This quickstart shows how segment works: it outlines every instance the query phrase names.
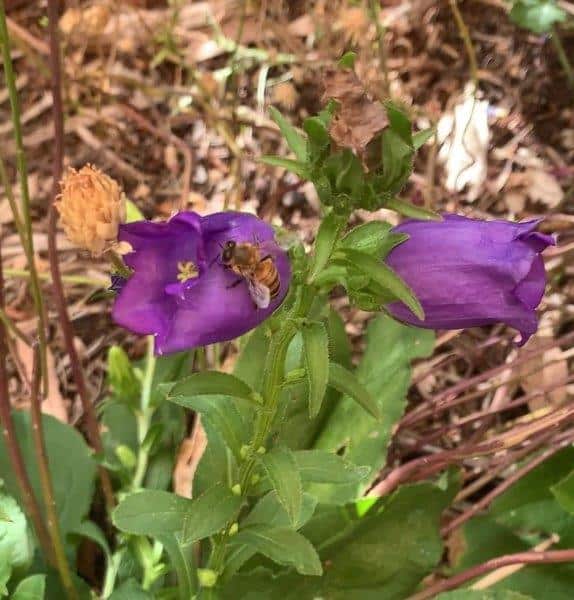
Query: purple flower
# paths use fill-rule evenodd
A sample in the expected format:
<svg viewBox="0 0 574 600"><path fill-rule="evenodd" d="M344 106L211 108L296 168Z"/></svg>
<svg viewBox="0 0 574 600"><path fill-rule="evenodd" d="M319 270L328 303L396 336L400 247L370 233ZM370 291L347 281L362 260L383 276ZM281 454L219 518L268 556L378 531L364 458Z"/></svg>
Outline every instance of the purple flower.
<svg viewBox="0 0 574 600"><path fill-rule="evenodd" d="M133 274L124 284L115 301L112 314L116 323L138 334L150 334L155 336L155 352L160 355L235 338L254 328L273 313L285 298L291 278L290 264L287 255L275 242L272 227L250 214L235 212L218 213L202 217L193 212L179 212L167 222L159 223L142 221L121 225L118 239L129 243L134 250L124 257L125 263L133 270ZM256 307L247 279L238 275L222 262L223 247L229 242L255 244L262 260L270 255L279 277L279 288L265 309Z"/></svg>
<svg viewBox="0 0 574 600"><path fill-rule="evenodd" d="M555 243L553 237L535 231L540 219L519 223L504 221L481 221L454 215L444 215L443 221L407 221L395 228L395 232L408 234L410 238L393 249L387 259L388 264L412 289L421 303L426 317L422 322L403 303L391 303L388 308L392 315L401 320L419 327L435 329L457 329L503 322L517 329L521 334L520 344L524 344L537 328L536 309L544 293L545 273L541 252L548 246Z"/></svg>

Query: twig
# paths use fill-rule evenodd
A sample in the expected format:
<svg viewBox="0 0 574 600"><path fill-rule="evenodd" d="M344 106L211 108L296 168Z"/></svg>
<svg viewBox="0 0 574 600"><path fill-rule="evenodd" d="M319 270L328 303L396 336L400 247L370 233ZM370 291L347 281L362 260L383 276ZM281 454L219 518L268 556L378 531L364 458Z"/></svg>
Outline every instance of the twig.
<svg viewBox="0 0 574 600"><path fill-rule="evenodd" d="M26 156L24 151L20 115L20 107L14 72L11 58L10 41L7 28L4 0L0 0L0 42L4 67L5 81L9 94L13 127L13 135L16 148L16 160L20 183L22 200L22 209L23 229L26 239L26 243L24 247L30 273L30 283L34 303L38 317L38 334L40 345L42 374L44 385L44 393L48 393L47 362L46 346L47 348L45 309L35 263L30 205Z"/></svg>
<svg viewBox="0 0 574 600"><path fill-rule="evenodd" d="M34 356L32 376L31 403L31 413L32 431L35 450L35 457L37 462L43 498L46 511L46 521L54 552L55 562L66 596L72 600L77 600L79 597L72 578L69 564L65 552L60 529L51 476L49 471L48 458L46 450L42 419L40 395L40 383L41 373L39 368L39 349L37 343L34 348Z"/></svg>
<svg viewBox="0 0 574 600"><path fill-rule="evenodd" d="M468 56L472 83L473 83L474 93L476 93L478 86L478 68L475 50L474 50L468 29L466 25L459 9L457 0L449 0L449 4L455 20L460 35L462 39Z"/></svg>
<svg viewBox="0 0 574 600"><path fill-rule="evenodd" d="M570 87L574 89L574 72L571 65L564 47L557 31L556 28L553 28L550 36L552 43L554 47L560 63L565 72Z"/></svg>
<svg viewBox="0 0 574 600"><path fill-rule="evenodd" d="M62 174L64 147L64 135L63 112L61 92L61 73L60 52L58 30L58 0L48 0L48 12L50 44L50 62L52 74L53 113L54 123L54 149L53 172L52 201L49 212L48 239L48 251L54 296L60 324L69 358L73 376L86 418L86 425L90 441L96 453L103 454L103 448L98 423L93 405L89 398L85 382L83 370L74 342L74 335L68 313L59 264L56 240L56 232L57 214L53 203L57 195ZM103 467L99 467L99 474L107 507L112 508L115 503L111 481L107 472Z"/></svg>
<svg viewBox="0 0 574 600"><path fill-rule="evenodd" d="M486 508L500 495L546 460L555 454L565 446L569 442L565 441L554 447L549 448L520 468L493 490L484 496L478 501L472 504L470 508L448 523L441 531L442 536L446 536L465 523L475 515Z"/></svg>
<svg viewBox="0 0 574 600"><path fill-rule="evenodd" d="M570 343L574 338L574 332L571 332L547 344L541 345L534 350L525 352L511 364L503 364L488 370L473 377L464 380L439 393L428 401L420 405L405 415L400 424L401 428L409 427L423 419L435 415L438 411L442 411L452 406L453 403L458 403L456 396L460 393L506 370L514 368L533 359L536 356L558 345ZM467 396L466 400L471 399Z"/></svg>
<svg viewBox="0 0 574 600"><path fill-rule="evenodd" d="M539 552L535 551L529 551L506 555L489 560L479 565L474 566L448 579L446 579L430 586L426 589L409 597L408 600L430 600L443 592L458 588L467 582L489 572L509 565L520 564L540 564L574 562L574 549L568 549L566 550L559 550Z"/></svg>
<svg viewBox="0 0 574 600"><path fill-rule="evenodd" d="M33 524L39 542L44 554L49 561L53 563L53 553L48 533L42 518L41 510L34 494L26 469L22 454L19 447L12 417L8 391L8 384L6 366L7 347L6 342L6 332L4 326L0 322L0 422L2 426L2 431L11 466L20 490L21 499L27 514ZM4 291L1 252L0 244L0 307L4 309Z"/></svg>

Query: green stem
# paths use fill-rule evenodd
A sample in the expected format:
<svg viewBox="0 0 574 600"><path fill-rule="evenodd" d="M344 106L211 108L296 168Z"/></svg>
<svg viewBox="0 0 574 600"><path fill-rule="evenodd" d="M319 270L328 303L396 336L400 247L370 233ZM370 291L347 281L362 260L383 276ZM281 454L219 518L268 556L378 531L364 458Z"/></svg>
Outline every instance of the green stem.
<svg viewBox="0 0 574 600"><path fill-rule="evenodd" d="M566 74L570 88L574 88L574 72L571 65L561 40L556 29L553 27L551 34L551 39L560 63Z"/></svg>
<svg viewBox="0 0 574 600"><path fill-rule="evenodd" d="M125 548L122 548L110 556L107 562L106 570L101 594L101 598L105 600L113 593L117 576L122 558L125 553Z"/></svg>
<svg viewBox="0 0 574 600"><path fill-rule="evenodd" d="M251 451L241 465L239 473L239 480L242 497L247 497L251 484L252 474L258 463L258 450L265 447L269 435L277 413L278 404L284 379L285 361L289 345L297 331L296 321L307 314L313 298L312 294L304 294L305 289L300 289L294 305L283 322L280 329L273 336L267 356L264 369L262 391L263 405L257 417L250 447ZM223 570L228 536L227 529L214 538L213 547L209 568L220 575ZM239 518L237 513L228 525L230 525Z"/></svg>
<svg viewBox="0 0 574 600"><path fill-rule="evenodd" d="M13 126L13 134L16 147L16 161L20 184L22 200L22 209L23 229L26 239L24 247L30 273L31 292L38 317L38 333L40 349L41 372L43 377L44 394L48 394L46 321L45 310L40 285L34 258L34 250L32 232L32 223L30 211L30 198L28 184L27 162L24 150L22 134L19 102L10 49L10 42L7 28L6 15L4 0L0 0L0 44L2 48L2 55L5 78L5 84L8 90L11 108L11 114Z"/></svg>
<svg viewBox="0 0 574 600"><path fill-rule="evenodd" d="M136 490L142 487L145 476L149 460L149 445L143 443L149 431L155 408L151 406L151 393L156 363L156 359L153 352L154 346L154 340L153 336L148 336L147 343L146 368L142 385L140 408L136 418L138 438L138 451L136 467L132 483L132 488Z"/></svg>

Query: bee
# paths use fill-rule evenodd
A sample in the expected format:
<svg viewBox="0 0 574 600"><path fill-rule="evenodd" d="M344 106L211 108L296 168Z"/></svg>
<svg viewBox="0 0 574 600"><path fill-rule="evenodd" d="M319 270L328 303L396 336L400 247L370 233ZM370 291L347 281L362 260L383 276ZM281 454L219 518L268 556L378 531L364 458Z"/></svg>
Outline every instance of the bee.
<svg viewBox="0 0 574 600"><path fill-rule="evenodd" d="M262 309L267 308L272 300L278 295L280 288L280 277L272 255L262 255L261 248L258 244L246 243L238 243L233 240L229 240L222 246L221 262L226 267L242 278L229 287L236 287L244 278L247 282L249 293L256 306Z"/></svg>

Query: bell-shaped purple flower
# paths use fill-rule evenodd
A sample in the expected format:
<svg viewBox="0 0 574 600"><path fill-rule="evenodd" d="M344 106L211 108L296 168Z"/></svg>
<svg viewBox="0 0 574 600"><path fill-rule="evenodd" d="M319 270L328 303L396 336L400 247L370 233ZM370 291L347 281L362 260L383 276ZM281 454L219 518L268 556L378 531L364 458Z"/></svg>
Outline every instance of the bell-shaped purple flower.
<svg viewBox="0 0 574 600"><path fill-rule="evenodd" d="M454 215L444 215L442 221L407 221L395 228L395 232L408 234L409 238L391 251L386 262L412 289L421 303L425 313L425 320L419 320L403 303L393 303L388 306L390 313L398 319L419 327L437 329L457 329L503 322L517 329L521 334L520 344L524 344L537 328L536 308L540 302L545 289L545 271L541 253L547 246L555 243L553 237L534 231L541 219L520 223L501 221L481 221Z"/></svg>
<svg viewBox="0 0 574 600"><path fill-rule="evenodd" d="M235 212L218 213L202 217L193 212L180 212L164 223L142 221L121 225L118 240L130 243L133 251L124 256L125 262L134 272L123 285L115 301L112 314L116 323L136 333L155 335L155 353L165 354L235 338L254 328L273 313L284 299L289 287L291 276L290 264L286 253L275 243L273 228L251 214ZM222 254L225 244L230 241L238 244L247 243L257 247L261 259L266 258L276 268L279 281L278 291L270 298L269 305L263 308L257 306L250 291L248 278L238 275L222 262Z"/></svg>

